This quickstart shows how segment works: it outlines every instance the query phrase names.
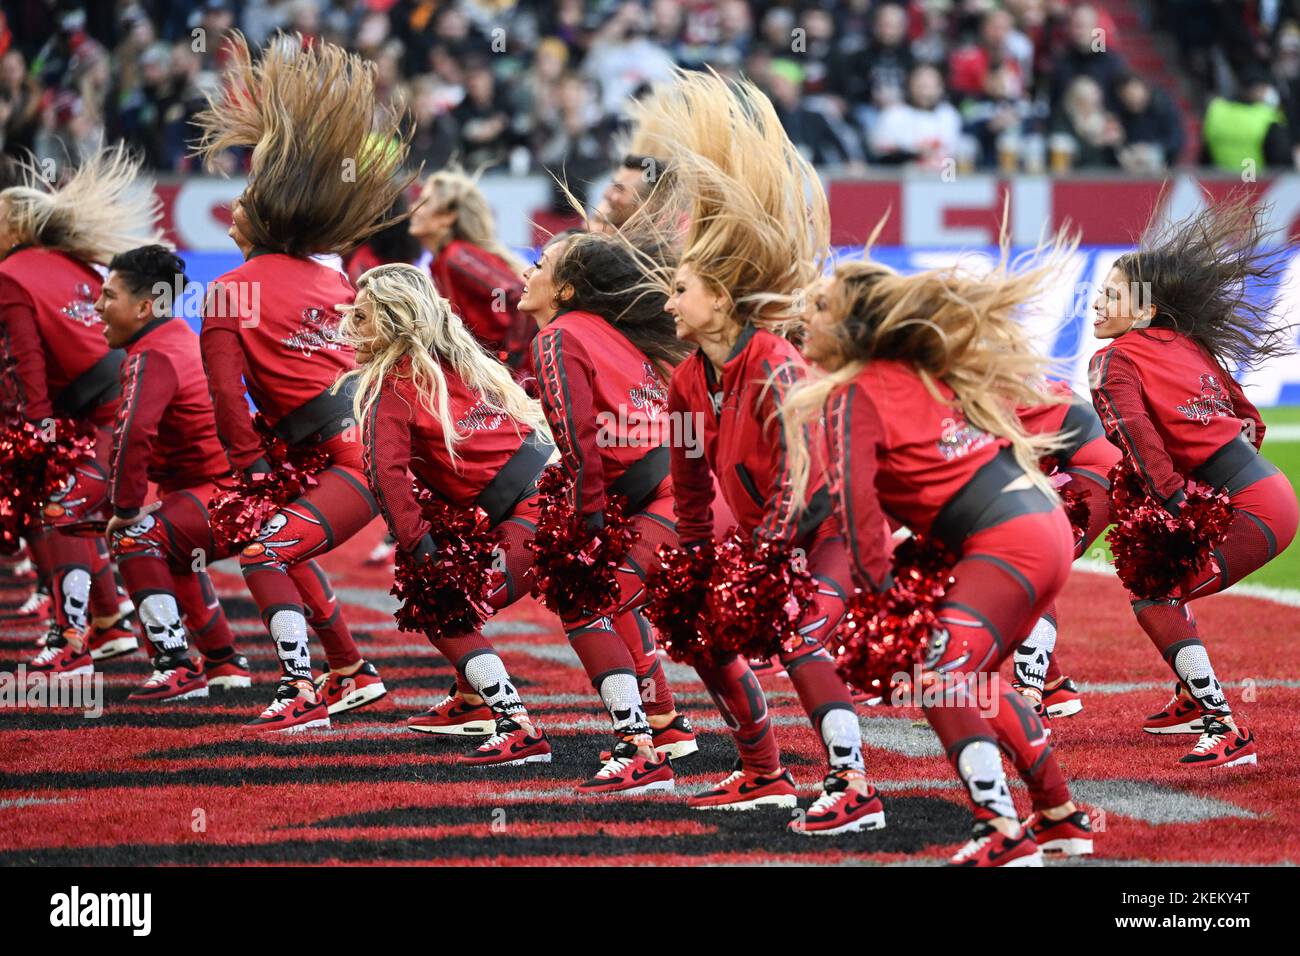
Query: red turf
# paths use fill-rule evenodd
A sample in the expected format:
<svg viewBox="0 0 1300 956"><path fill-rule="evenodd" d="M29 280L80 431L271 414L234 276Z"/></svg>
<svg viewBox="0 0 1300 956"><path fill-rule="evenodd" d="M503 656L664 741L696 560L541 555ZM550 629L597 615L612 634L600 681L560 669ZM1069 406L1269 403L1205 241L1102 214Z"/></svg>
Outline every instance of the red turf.
<svg viewBox="0 0 1300 956"><path fill-rule="evenodd" d="M47 863L428 863L461 865L746 863L789 860L846 863L945 859L969 831L970 814L930 730L910 727L916 709L864 708L868 773L886 800L886 830L813 842L784 832L783 810L707 817L686 809L686 795L728 772L735 751L701 685L673 667L674 686L701 736L701 753L677 763L678 791L630 798L576 798L572 787L595 771L608 734L587 681L553 617L528 600L498 618L513 630L493 636L555 751L554 763L506 769L463 767L455 757L476 740L414 734L402 724L444 693L452 671L421 636L396 632L388 615L365 605L382 599L392 578L360 561L379 535L377 523L324 562L345 594L348 619L391 692L376 705L333 718L333 729L288 740L248 740L238 726L260 709L275 677L274 656L237 575L216 575L254 670L255 686L201 701L153 705L126 704L125 696L150 670L143 651L98 665L105 678L105 716L94 721L69 711L0 709L0 864ZM1300 634L1300 609L1229 595L1198 603L1197 614L1221 680L1233 682L1228 695L1260 739L1259 766L1212 771L1177 764L1195 737L1155 738L1140 731L1140 720L1166 701L1172 681L1111 578L1077 572L1059 603L1062 631L1058 649L1064 670L1085 685L1085 710L1077 717L1052 721L1053 741L1080 798L1094 810L1098 862L1128 860L1267 864L1300 861L1300 760L1290 730L1300 695L1289 669ZM808 804L823 773L820 745L803 718L787 679L765 676L785 758ZM0 669L10 670L33 655L34 626L0 632ZM22 599L20 588L0 593L0 603Z"/></svg>

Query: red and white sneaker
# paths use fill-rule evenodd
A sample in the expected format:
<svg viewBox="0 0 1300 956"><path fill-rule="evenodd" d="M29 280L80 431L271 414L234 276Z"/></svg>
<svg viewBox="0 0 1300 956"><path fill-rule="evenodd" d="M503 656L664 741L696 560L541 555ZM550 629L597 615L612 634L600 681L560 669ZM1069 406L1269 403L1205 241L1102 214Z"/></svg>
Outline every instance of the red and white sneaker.
<svg viewBox="0 0 1300 956"><path fill-rule="evenodd" d="M460 762L472 765L486 765L517 766L532 763L550 763L552 759L552 749L544 732L535 730L531 732L510 717L502 717L496 724L496 731L473 752L462 757Z"/></svg>
<svg viewBox="0 0 1300 956"><path fill-rule="evenodd" d="M1202 710L1199 704L1179 681L1175 686L1174 695L1167 705L1160 711L1147 717L1143 725L1143 730L1148 733L1161 734L1202 733Z"/></svg>
<svg viewBox="0 0 1300 956"><path fill-rule="evenodd" d="M139 648L139 643L128 616L124 615L104 629L91 624L83 634L86 645L92 658L97 661L106 660L132 653Z"/></svg>
<svg viewBox="0 0 1300 956"><path fill-rule="evenodd" d="M19 606L0 611L0 621L16 623L34 621L49 617L52 613L52 604L50 594L42 588L38 587ZM39 643L44 644L43 640Z"/></svg>
<svg viewBox="0 0 1300 956"><path fill-rule="evenodd" d="M235 654L219 661L215 661L204 656L203 661L203 671L209 688L223 690L251 687L252 681L251 668L248 660L244 655Z"/></svg>
<svg viewBox="0 0 1300 956"><path fill-rule="evenodd" d="M670 762L666 757L654 762L640 754L635 743L630 738L622 738L614 747L609 757L593 777L578 785L577 791L584 794L613 793L633 794L659 790L672 790L675 786L675 778Z"/></svg>
<svg viewBox="0 0 1300 956"><path fill-rule="evenodd" d="M697 753L699 749L693 728L686 716L678 714L671 723L662 728L652 728L651 734L654 750L660 756L675 760ZM611 751L602 751L600 758L602 762L610 759Z"/></svg>
<svg viewBox="0 0 1300 956"><path fill-rule="evenodd" d="M396 550L396 543L386 537L377 544L367 556L364 562L366 566L391 566L394 562Z"/></svg>
<svg viewBox="0 0 1300 956"><path fill-rule="evenodd" d="M305 682L281 681L271 704L256 718L243 726L244 731L256 733L277 732L300 732L312 729L324 729L330 726L329 712L323 698L317 697Z"/></svg>
<svg viewBox="0 0 1300 956"><path fill-rule="evenodd" d="M469 704L457 691L454 683L445 697L422 714L409 718L406 725L410 730L427 733L472 736L490 736L496 732L496 719L490 707L483 703L477 705Z"/></svg>
<svg viewBox="0 0 1300 956"><path fill-rule="evenodd" d="M1047 716L1051 718L1062 718L1072 716L1080 712L1084 708L1082 698L1077 686L1071 678L1065 676L1055 686L1045 688L1042 699L1042 703Z"/></svg>
<svg viewBox="0 0 1300 956"><path fill-rule="evenodd" d="M971 839L948 861L950 866L965 867L1043 867L1043 853L1024 827L1018 837L1007 837L989 823L977 822L973 830Z"/></svg>
<svg viewBox="0 0 1300 956"><path fill-rule="evenodd" d="M344 675L331 671L318 677L315 682L317 694L324 700L331 716L359 708L375 701L384 696L387 692L375 667L369 661L362 661L358 670L351 675Z"/></svg>
<svg viewBox="0 0 1300 956"><path fill-rule="evenodd" d="M32 583L37 577L36 569L29 555L24 554L20 557L16 556L0 559L0 577L12 584Z"/></svg>
<svg viewBox="0 0 1300 956"><path fill-rule="evenodd" d="M208 681L202 669L185 656L160 655L153 660L154 671L143 684L129 695L128 700L134 702L146 702L205 698L209 696Z"/></svg>
<svg viewBox="0 0 1300 956"><path fill-rule="evenodd" d="M731 774L714 787L688 799L688 807L696 809L749 810L764 806L792 808L797 805L797 794L793 778L787 770L781 769L771 775L752 774L744 769L741 761L737 760L735 768Z"/></svg>
<svg viewBox="0 0 1300 956"><path fill-rule="evenodd" d="M62 631L52 628L46 645L41 651L28 665L28 670L53 676L66 677L89 675L94 672L93 660L87 648L75 651L69 638L77 632L71 629Z"/></svg>
<svg viewBox="0 0 1300 956"><path fill-rule="evenodd" d="M865 793L850 788L850 781L865 780L865 774L857 770L840 770L831 772L823 782L823 792L813 803L802 820L792 820L788 825L788 830L807 835L828 835L865 830L879 830L885 827L884 807L875 788L869 787Z"/></svg>
<svg viewBox="0 0 1300 956"><path fill-rule="evenodd" d="M1253 732L1240 725L1233 727L1214 714L1205 714L1203 718L1204 727L1200 739L1191 752L1179 759L1181 764L1214 768L1241 765L1257 765L1257 748Z"/></svg>
<svg viewBox="0 0 1300 956"><path fill-rule="evenodd" d="M1044 853L1071 856L1091 855L1094 850L1094 837L1089 816L1082 809L1061 820L1053 820L1036 811L1022 823L1026 832Z"/></svg>

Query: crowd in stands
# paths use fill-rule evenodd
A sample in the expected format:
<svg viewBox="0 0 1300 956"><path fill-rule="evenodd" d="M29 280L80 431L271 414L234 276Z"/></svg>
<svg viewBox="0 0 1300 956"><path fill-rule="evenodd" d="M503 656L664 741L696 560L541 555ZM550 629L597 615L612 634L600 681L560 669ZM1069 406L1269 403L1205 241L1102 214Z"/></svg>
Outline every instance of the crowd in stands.
<svg viewBox="0 0 1300 956"><path fill-rule="evenodd" d="M827 0L789 4L730 0L341 0L4 0L0 39L0 132L5 152L75 160L106 140L122 139L144 153L151 168L176 174L190 171L191 118L220 80L229 30L241 29L255 45L294 34L337 41L375 61L386 96L402 96L413 132L412 159L434 169L456 157L464 167L523 173L560 170L579 189L611 168L631 100L679 66L748 76L769 92L792 138L815 164L855 171L896 164L1006 170L1114 169L1155 175L1182 159L1235 169L1246 156L1265 166L1293 166L1293 135L1300 123L1300 0L1131 1L1179 54L1198 102L1206 104L1204 145L1198 156L1171 94L1129 68L1125 45L1150 43L1150 36L1125 37L1105 6L1059 0Z"/></svg>

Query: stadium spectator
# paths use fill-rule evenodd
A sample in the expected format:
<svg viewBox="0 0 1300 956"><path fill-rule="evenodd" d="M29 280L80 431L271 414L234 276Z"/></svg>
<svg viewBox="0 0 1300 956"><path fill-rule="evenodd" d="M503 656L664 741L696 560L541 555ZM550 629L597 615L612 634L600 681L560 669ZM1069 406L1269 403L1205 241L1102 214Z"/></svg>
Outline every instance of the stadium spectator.
<svg viewBox="0 0 1300 956"><path fill-rule="evenodd" d="M845 164L855 158L853 152L836 134L826 116L807 105L800 94L805 73L797 63L789 59L779 59L771 64L767 78L767 91L771 98L787 135L803 155L815 165Z"/></svg>
<svg viewBox="0 0 1300 956"><path fill-rule="evenodd" d="M1184 136L1180 119L1173 105L1162 91L1154 90L1137 74L1125 74L1118 83L1116 93L1118 103L1116 114L1123 127L1125 146L1119 153L1120 164L1131 172L1157 172L1176 163L1184 142ZM1159 160L1153 168L1152 160Z"/></svg>
<svg viewBox="0 0 1300 956"><path fill-rule="evenodd" d="M919 162L923 166L938 167L946 160L955 157L962 124L960 114L944 97L943 77L936 68L927 64L915 66L908 77L908 102L890 106L883 110L871 133L871 152L878 161L888 163Z"/></svg>
<svg viewBox="0 0 1300 956"><path fill-rule="evenodd" d="M1042 126L1041 107L1024 95L1020 77L1008 62L985 73L982 90L979 95L967 97L961 108L965 131L975 140L977 146L976 165L982 168L994 167L998 162L997 143L1002 136L1009 136L1017 140L1032 132L1039 132Z"/></svg>
<svg viewBox="0 0 1300 956"><path fill-rule="evenodd" d="M1018 96L1032 63L1033 47L1027 37L1015 30L1013 18L1005 9L995 9L988 12L982 20L978 42L955 50L949 59L950 87L955 95L981 95L985 89L985 80L990 70L1002 70L1004 86L1009 79L1016 84L1010 95Z"/></svg>
<svg viewBox="0 0 1300 956"><path fill-rule="evenodd" d="M1202 127L1203 159L1221 170L1238 174L1248 167L1258 169L1292 165L1292 140L1286 124L1286 118L1279 106L1279 95L1265 71L1258 66L1245 71L1238 94L1233 97L1215 96L1208 103Z"/></svg>
<svg viewBox="0 0 1300 956"><path fill-rule="evenodd" d="M1103 92L1098 82L1086 75L1079 75L1073 80L1064 94L1061 111L1054 119L1051 130L1055 133L1068 133L1075 141L1074 166L1081 169L1119 166L1118 150L1124 144L1124 129L1113 113L1106 109Z"/></svg>
<svg viewBox="0 0 1300 956"><path fill-rule="evenodd" d="M1103 94L1107 96L1126 69L1124 59L1112 48L1116 38L1113 28L1109 29L1102 25L1097 9L1090 4L1081 4L1072 9L1069 16L1069 43L1057 59L1051 83L1051 99L1054 105L1061 102L1078 77L1087 77L1094 81Z"/></svg>

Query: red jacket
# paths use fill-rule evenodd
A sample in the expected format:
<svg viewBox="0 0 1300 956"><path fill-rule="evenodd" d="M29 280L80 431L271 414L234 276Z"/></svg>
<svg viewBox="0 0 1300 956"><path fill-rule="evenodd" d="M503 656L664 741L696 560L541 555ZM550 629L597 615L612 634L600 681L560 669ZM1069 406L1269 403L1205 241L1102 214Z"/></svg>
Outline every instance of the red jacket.
<svg viewBox="0 0 1300 956"><path fill-rule="evenodd" d="M667 381L654 362L604 319L591 313L567 312L558 316L537 335L532 348L532 359L543 408L566 470L574 479L575 507L582 516L604 514L607 490L634 464L667 441ZM662 495L670 491L666 474L657 491Z"/></svg>
<svg viewBox="0 0 1300 956"><path fill-rule="evenodd" d="M1244 395L1239 385L1204 348L1183 334L1170 329L1146 329L1127 332L1093 355L1089 368L1093 400L1110 440L1121 450L1145 480L1153 495L1168 505L1182 500L1184 480L1219 450L1246 430L1256 448L1262 444L1265 428L1257 409Z"/></svg>
<svg viewBox="0 0 1300 956"><path fill-rule="evenodd" d="M164 494L203 484L230 471L230 464L218 437L197 337L183 318L150 321L125 347L127 358L120 370L121 389L111 459L110 498L118 515L131 515L144 504L149 481L155 481Z"/></svg>
<svg viewBox="0 0 1300 956"><path fill-rule="evenodd" d="M890 560L881 531L884 512L916 533L927 533L944 505L1008 442L970 425L955 405L935 399L911 365L894 361L876 361L864 368L854 380L837 388L828 401L826 413L831 501L850 546L854 579L858 586L874 588L890 576ZM940 382L935 385L946 400L954 399L952 390Z"/></svg>
<svg viewBox="0 0 1300 956"><path fill-rule="evenodd" d="M351 304L356 294L344 275L314 260L273 253L255 253L245 263L215 280L208 289L200 342L215 412L218 433L236 468L245 468L260 456L260 441L248 415L248 395L272 427L331 387L339 376L355 367L354 349L338 340L339 304ZM340 408L347 400L338 395Z"/></svg>
<svg viewBox="0 0 1300 956"><path fill-rule="evenodd" d="M518 312L517 306L523 290L522 276L498 255L463 240L453 240L441 249L430 265L431 276L439 292L450 301L454 312L460 316L473 335L503 361L517 367L525 357L537 329L534 320Z"/></svg>
<svg viewBox="0 0 1300 956"><path fill-rule="evenodd" d="M412 550L429 530L429 524L422 516L412 490L411 473L425 487L456 506L470 507L533 430L517 424L505 414L489 412L481 398L469 389L452 368L443 366L448 392L448 407L461 439L455 446L456 461L449 456L440 419L420 402L409 373L409 362L402 362L384 382L364 427L366 476L394 536L402 548Z"/></svg>
<svg viewBox="0 0 1300 956"><path fill-rule="evenodd" d="M116 369L122 358L120 351L111 355L104 338L104 324L93 308L103 280L98 272L89 265L57 250L29 247L12 252L0 261L0 345L3 349L5 369L2 399L6 408L14 408L33 422L58 414L84 413L92 407L94 421L104 424L112 420L112 403L116 394Z"/></svg>
<svg viewBox="0 0 1300 956"><path fill-rule="evenodd" d="M668 405L673 421L701 422L703 426L700 447L688 447L687 442L675 441L672 448L672 476L679 535L683 542L711 541L714 526L712 508L717 486L744 532L792 546L801 536L799 518L790 519L791 487L779 406L792 386L804 376L807 365L794 345L772 332L747 326L727 359L718 382L711 362L698 351L673 372ZM821 430L811 429L809 439L812 461L808 493L805 506L820 492L825 499L825 453Z"/></svg>

